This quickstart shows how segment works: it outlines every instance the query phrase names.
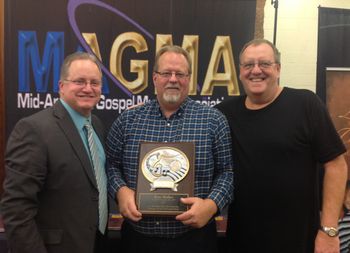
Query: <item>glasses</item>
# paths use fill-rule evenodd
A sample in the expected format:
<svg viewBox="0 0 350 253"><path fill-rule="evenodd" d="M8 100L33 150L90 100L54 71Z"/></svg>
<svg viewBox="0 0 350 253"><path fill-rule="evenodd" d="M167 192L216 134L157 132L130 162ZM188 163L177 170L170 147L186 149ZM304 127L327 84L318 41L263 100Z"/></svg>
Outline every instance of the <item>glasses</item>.
<svg viewBox="0 0 350 253"><path fill-rule="evenodd" d="M72 83L73 83L78 86L81 87L86 87L89 83L92 87L96 88L100 87L102 83L100 80L89 80L91 81L84 79L70 80L66 79L64 80Z"/></svg>
<svg viewBox="0 0 350 253"><path fill-rule="evenodd" d="M269 69L272 65L277 64L279 63L267 61L259 61L257 62L253 62L241 63L240 66L245 70L252 70L257 64L260 69Z"/></svg>
<svg viewBox="0 0 350 253"><path fill-rule="evenodd" d="M188 77L191 74L187 74L180 72L175 72L167 71L161 72L155 71L155 73L159 74L162 78L166 79L170 79L172 76L174 74L177 80L182 80Z"/></svg>

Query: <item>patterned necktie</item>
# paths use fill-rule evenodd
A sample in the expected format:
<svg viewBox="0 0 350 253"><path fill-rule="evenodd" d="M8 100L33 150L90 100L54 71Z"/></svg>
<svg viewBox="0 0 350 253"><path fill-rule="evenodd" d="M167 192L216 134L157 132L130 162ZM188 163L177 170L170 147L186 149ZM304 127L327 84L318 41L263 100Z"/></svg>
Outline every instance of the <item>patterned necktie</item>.
<svg viewBox="0 0 350 253"><path fill-rule="evenodd" d="M104 166L101 162L99 157L97 145L93 137L93 131L92 127L90 123L86 123L84 126L87 134L88 144L90 152L93 167L99 192L99 229L102 234L104 234L107 223L108 218L107 209L108 211L107 202L107 182L105 170Z"/></svg>

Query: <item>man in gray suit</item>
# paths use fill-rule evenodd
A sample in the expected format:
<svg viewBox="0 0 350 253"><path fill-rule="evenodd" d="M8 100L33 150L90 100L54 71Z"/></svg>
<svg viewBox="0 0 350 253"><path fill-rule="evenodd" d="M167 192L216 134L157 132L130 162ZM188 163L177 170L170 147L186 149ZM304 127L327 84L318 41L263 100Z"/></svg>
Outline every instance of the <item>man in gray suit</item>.
<svg viewBox="0 0 350 253"><path fill-rule="evenodd" d="M107 197L96 176L98 174L94 159L95 155L90 155L89 143L83 126L91 121L94 130L91 135L97 149L101 175L105 175L104 165L105 157L103 149L104 131L101 122L91 112L100 99L102 73L98 62L95 57L89 54L79 52L68 56L62 64L59 86L60 100L56 102L54 106L19 121L13 130L8 141L5 158L5 165L6 175L4 183L4 192L1 202L1 212L11 253L45 253L50 252L81 253L106 252L107 248L106 229L106 221L108 217L107 208L103 209L99 208L99 203L103 200L105 204Z"/></svg>

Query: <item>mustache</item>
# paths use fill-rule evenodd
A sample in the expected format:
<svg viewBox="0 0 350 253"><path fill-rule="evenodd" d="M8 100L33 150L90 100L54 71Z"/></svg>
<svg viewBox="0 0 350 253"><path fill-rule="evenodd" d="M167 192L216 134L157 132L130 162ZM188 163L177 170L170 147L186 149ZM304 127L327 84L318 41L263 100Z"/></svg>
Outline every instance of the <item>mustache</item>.
<svg viewBox="0 0 350 253"><path fill-rule="evenodd" d="M180 85L175 83L169 83L165 85L165 88L180 88Z"/></svg>

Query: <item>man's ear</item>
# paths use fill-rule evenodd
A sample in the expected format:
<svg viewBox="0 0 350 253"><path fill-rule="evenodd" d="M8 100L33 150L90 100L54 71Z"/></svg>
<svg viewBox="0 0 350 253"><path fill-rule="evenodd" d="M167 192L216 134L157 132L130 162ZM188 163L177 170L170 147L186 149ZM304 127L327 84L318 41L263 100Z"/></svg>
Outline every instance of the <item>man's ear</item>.
<svg viewBox="0 0 350 253"><path fill-rule="evenodd" d="M59 90L58 92L60 96L61 95L63 88L64 83L60 80L58 84Z"/></svg>
<svg viewBox="0 0 350 253"><path fill-rule="evenodd" d="M157 78L157 75L154 71L152 74L152 78L153 82L155 82Z"/></svg>

